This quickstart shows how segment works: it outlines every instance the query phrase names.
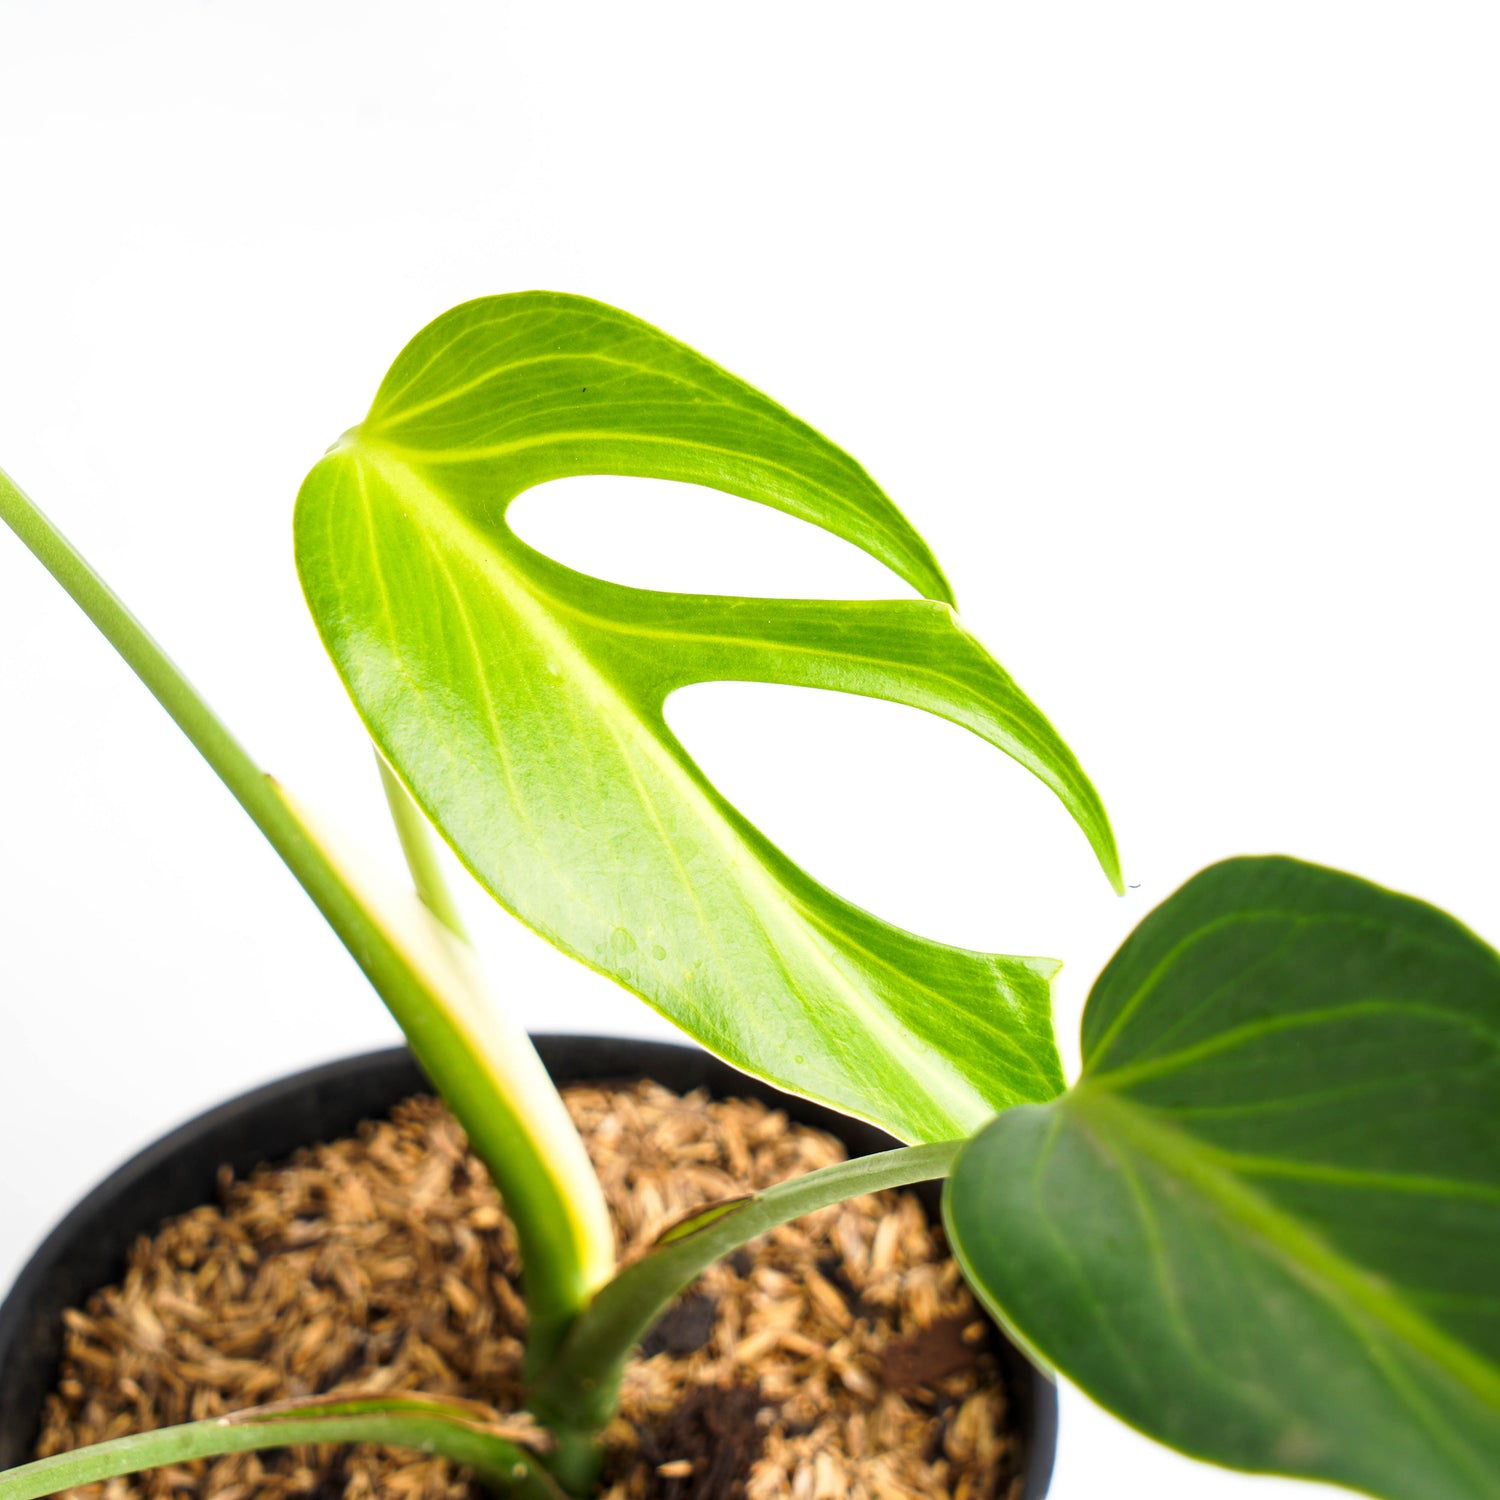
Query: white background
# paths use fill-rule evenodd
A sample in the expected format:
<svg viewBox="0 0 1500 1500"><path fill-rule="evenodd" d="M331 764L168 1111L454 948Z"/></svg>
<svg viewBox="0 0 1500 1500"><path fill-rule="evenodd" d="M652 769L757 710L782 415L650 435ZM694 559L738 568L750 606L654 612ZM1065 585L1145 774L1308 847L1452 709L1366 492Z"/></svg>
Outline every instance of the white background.
<svg viewBox="0 0 1500 1500"><path fill-rule="evenodd" d="M539 286L593 294L663 326L783 401L861 458L927 536L952 577L965 617L1069 737L1112 809L1133 890L1116 900L1061 811L1017 767L959 730L904 709L788 689L703 687L673 702L674 722L730 795L826 883L895 922L965 945L1064 957L1059 1028L1071 1052L1090 977L1142 913L1203 864L1234 852L1291 851L1424 895L1498 938L1494 525L1500 352L1500 29L1489 4L747 5L0 3L0 461L85 549L270 769L392 861L370 757L301 605L290 556L289 509L302 473L363 410L400 345L431 317L468 296ZM0 1287L80 1190L167 1126L252 1083L394 1038L378 1002L256 833L133 679L28 556L0 536ZM705 492L602 481L559 485L520 502L519 529L566 560L638 584L771 593L905 593L868 559L785 518ZM1288 1496L1302 1487L1208 1470L1154 1448L1067 1391L1055 1499ZM665 1033L645 1009L497 915L485 933L504 990L530 1025Z"/></svg>

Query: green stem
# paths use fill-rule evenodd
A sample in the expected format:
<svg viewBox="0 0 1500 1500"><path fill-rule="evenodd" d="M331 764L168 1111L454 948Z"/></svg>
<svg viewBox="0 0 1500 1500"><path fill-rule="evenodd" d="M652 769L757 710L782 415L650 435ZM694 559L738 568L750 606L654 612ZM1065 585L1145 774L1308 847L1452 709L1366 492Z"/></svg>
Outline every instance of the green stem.
<svg viewBox="0 0 1500 1500"><path fill-rule="evenodd" d="M475 1410L461 1404L417 1395L302 1403L255 1409L230 1416L123 1437L26 1464L0 1475L0 1500L33 1500L79 1486L170 1464L301 1443L379 1443L437 1454L470 1468L495 1493L516 1500L564 1500L564 1493L531 1453L492 1428Z"/></svg>
<svg viewBox="0 0 1500 1500"><path fill-rule="evenodd" d="M529 1038L516 1026L503 1038L509 1099L529 1115L538 1134L550 1136L550 1155L555 1176L566 1189L576 1212L587 1221L587 1241L603 1247L607 1259L596 1257L596 1284L613 1270L612 1233L601 1191L581 1143ZM372 747L395 828L419 899L454 939L466 968L478 976L465 927L445 880L428 821L377 748ZM544 1367L582 1303L570 1301L550 1309L533 1298L527 1348L527 1369ZM506 1019L491 1010L494 1022Z"/></svg>
<svg viewBox="0 0 1500 1500"><path fill-rule="evenodd" d="M802 1215L857 1196L947 1176L965 1142L955 1141L900 1149L859 1158L796 1177L746 1199L712 1207L670 1231L642 1258L621 1268L577 1318L551 1365L528 1392L528 1408L564 1439L600 1430L612 1417L617 1406L620 1381L628 1355L675 1298L711 1264L753 1238Z"/></svg>
<svg viewBox="0 0 1500 1500"><path fill-rule="evenodd" d="M375 756L386 797L413 883L422 902L454 936L466 942L468 938L460 915L444 878L427 822L383 756L376 749Z"/></svg>
<svg viewBox="0 0 1500 1500"><path fill-rule="evenodd" d="M599 1481L604 1465L603 1449L597 1432L568 1429L548 1429L556 1444L546 1460L549 1473L566 1495L583 1500L598 1493Z"/></svg>
<svg viewBox="0 0 1500 1500"><path fill-rule="evenodd" d="M468 953L416 906L413 921L394 921L351 867L343 867L272 780L266 776L129 610L28 497L0 470L0 515L132 668L248 813L317 906L395 1017L423 1068L442 1093L497 1182L516 1230L523 1261L532 1337L544 1358L613 1266L612 1235L603 1198L577 1134L525 1036L477 994L465 969Z"/></svg>

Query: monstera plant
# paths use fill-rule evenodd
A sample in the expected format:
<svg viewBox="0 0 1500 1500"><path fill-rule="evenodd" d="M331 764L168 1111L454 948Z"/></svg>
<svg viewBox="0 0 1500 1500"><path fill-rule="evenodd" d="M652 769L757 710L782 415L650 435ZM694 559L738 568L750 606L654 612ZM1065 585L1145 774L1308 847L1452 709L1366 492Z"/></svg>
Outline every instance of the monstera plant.
<svg viewBox="0 0 1500 1500"><path fill-rule="evenodd" d="M943 716L989 741L1053 789L1118 889L1120 866L1103 805L1061 737L961 622L937 560L858 463L802 422L704 357L629 315L578 297L531 293L472 301L436 320L401 352L363 421L317 462L295 506L296 566L323 640L373 741L417 896L379 889L250 758L113 594L15 485L0 476L0 512L131 664L263 830L370 978L493 1174L518 1233L528 1307L527 1438L444 1399L386 1395L305 1402L114 1440L0 1475L0 1500L14 1500L189 1457L306 1441L411 1443L467 1463L497 1492L533 1498L589 1494L627 1357L661 1312L712 1261L795 1215L879 1188L945 1177L945 1219L955 1254L982 1300L1023 1345L1141 1430L1191 1454L1243 1468L1329 1480L1395 1500L1485 1500L1500 1489L1500 958L1448 915L1350 876L1283 858L1233 859L1201 873L1145 919L1097 980L1084 1017L1082 1077L1067 1087L1053 1037L1049 959L961 951L906 933L845 902L798 869L722 796L668 728L662 706L678 687L719 679L793 684L884 698ZM908 1146L822 1170L704 1212L617 1268L602 1197L579 1141L529 1042L486 990L428 839L433 827L494 899L567 953L609 975L738 1068L883 1126ZM806 520L866 550L922 595L895 601L774 600L648 592L584 576L532 550L507 525L507 506L534 485L583 474L632 474L705 484Z"/></svg>

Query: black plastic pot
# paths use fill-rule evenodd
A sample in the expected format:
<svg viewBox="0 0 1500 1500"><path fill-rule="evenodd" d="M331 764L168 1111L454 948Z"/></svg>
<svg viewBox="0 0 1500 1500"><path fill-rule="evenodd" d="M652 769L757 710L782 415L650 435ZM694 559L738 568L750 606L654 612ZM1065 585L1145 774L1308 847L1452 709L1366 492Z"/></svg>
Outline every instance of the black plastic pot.
<svg viewBox="0 0 1500 1500"><path fill-rule="evenodd" d="M124 1165L91 1192L54 1230L23 1271L0 1309L0 1470L31 1458L46 1394L55 1385L64 1311L122 1276L128 1249L137 1236L153 1232L162 1220L213 1200L221 1164L243 1175L260 1163L285 1158L301 1146L349 1134L362 1120L383 1115L402 1098L430 1088L409 1052L394 1048L315 1068L241 1096L180 1127ZM777 1105L793 1119L836 1135L858 1156L895 1145L883 1132L745 1076L694 1047L617 1038L539 1035L535 1043L553 1079L562 1083L649 1077L680 1093L702 1086L721 1096L755 1097ZM1043 1500L1049 1485L1056 1443L1057 1399L1053 1382L998 1333L995 1344L1010 1383L1012 1410L1027 1447L1024 1500ZM938 1213L937 1184L923 1188L930 1214Z"/></svg>

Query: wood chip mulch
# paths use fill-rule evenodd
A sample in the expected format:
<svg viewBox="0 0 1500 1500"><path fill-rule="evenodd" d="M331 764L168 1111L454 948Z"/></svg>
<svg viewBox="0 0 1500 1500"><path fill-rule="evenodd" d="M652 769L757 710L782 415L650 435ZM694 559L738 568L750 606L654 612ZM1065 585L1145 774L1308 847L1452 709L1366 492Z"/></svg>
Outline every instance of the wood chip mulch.
<svg viewBox="0 0 1500 1500"><path fill-rule="evenodd" d="M221 1182L221 1205L200 1207L135 1245L124 1280L68 1314L62 1379L48 1402L39 1457L138 1430L228 1413L249 1405L334 1391L423 1391L480 1400L504 1414L517 1411L525 1318L514 1237L489 1178L440 1102L416 1097L350 1138L300 1152L290 1163ZM778 1229L707 1272L658 1324L626 1375L622 1415L607 1431L606 1500L1018 1500L1018 1450L1006 1427L1006 1398L979 1311L914 1194L889 1193L840 1204ZM622 1258L638 1253L692 1210L842 1159L841 1144L756 1102L677 1096L650 1082L618 1088L573 1087L565 1095L607 1192ZM239 1455L154 1471L68 1492L80 1500L474 1500L479 1489L447 1461L393 1448L322 1446Z"/></svg>

